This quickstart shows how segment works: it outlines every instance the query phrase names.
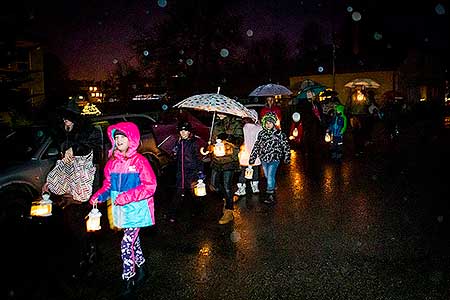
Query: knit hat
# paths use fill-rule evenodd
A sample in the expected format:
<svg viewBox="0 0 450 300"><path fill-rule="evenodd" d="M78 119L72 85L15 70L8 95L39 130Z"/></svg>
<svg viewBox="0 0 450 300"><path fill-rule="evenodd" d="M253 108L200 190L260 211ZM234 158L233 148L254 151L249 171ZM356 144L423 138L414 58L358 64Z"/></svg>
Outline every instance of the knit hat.
<svg viewBox="0 0 450 300"><path fill-rule="evenodd" d="M126 135L124 132L117 129L116 129L113 134L113 136L114 138L119 135L127 136Z"/></svg>
<svg viewBox="0 0 450 300"><path fill-rule="evenodd" d="M267 112L263 117L261 121L264 129L265 127L266 122L270 122L274 124L275 125L277 121L277 117L275 113L271 112Z"/></svg>
<svg viewBox="0 0 450 300"><path fill-rule="evenodd" d="M187 121L183 121L179 123L177 127L178 131L186 130L187 131L191 132L192 128L192 125Z"/></svg>

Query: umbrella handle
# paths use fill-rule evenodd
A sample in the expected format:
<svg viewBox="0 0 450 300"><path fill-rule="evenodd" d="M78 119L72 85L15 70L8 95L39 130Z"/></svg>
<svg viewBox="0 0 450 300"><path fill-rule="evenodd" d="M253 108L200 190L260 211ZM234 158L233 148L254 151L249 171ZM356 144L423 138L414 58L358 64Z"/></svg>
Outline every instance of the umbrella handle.
<svg viewBox="0 0 450 300"><path fill-rule="evenodd" d="M214 124L216 115L216 111L214 111L213 116L212 123L211 125L209 137L208 144L211 144L211 141L213 129ZM220 87L219 88L220 90Z"/></svg>

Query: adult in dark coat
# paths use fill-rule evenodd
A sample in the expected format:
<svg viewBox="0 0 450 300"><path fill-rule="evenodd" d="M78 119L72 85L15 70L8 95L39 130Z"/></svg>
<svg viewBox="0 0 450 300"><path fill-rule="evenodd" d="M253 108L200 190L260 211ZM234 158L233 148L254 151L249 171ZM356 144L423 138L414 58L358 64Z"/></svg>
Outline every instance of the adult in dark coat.
<svg viewBox="0 0 450 300"><path fill-rule="evenodd" d="M53 195L52 198L58 206L62 208L64 227L70 245L69 249L72 260L68 262L72 279L79 279L91 273L91 267L98 256L94 236L86 231L85 218L93 207L88 203L89 198L75 200L72 194L65 194L61 195ZM57 141L60 147L61 155L61 159L67 163L73 162L76 156L85 156L93 152L93 161L94 165L98 163L99 147L101 144L101 139L100 132L88 123L79 113L75 105L69 105L61 109L59 113L59 117L61 121L60 129L57 135ZM98 166L96 172L98 175Z"/></svg>

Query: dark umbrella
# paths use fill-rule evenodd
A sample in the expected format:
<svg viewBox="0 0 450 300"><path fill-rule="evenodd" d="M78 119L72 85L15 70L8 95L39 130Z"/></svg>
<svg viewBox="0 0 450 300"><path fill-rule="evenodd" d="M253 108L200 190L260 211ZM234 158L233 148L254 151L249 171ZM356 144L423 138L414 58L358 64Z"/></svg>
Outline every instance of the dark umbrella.
<svg viewBox="0 0 450 300"><path fill-rule="evenodd" d="M320 84L314 84L316 85L311 85L306 87L299 91L295 99L300 100L304 100L308 98L308 92L312 93L314 95L312 96L317 95L321 92L325 90L326 90L326 86L324 86Z"/></svg>

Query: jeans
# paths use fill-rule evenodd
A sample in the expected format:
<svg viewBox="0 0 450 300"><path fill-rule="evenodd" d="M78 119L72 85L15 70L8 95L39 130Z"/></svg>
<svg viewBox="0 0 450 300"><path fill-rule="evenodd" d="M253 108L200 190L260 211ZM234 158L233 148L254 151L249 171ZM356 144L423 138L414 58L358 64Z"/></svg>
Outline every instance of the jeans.
<svg viewBox="0 0 450 300"><path fill-rule="evenodd" d="M276 172L278 167L280 163L280 161L272 161L270 162L262 162L262 165L265 176L267 181L267 185L266 192L269 193L273 193L275 189L276 185Z"/></svg>
<svg viewBox="0 0 450 300"><path fill-rule="evenodd" d="M225 204L225 209L228 209L232 210L234 205L233 198L232 185L232 181L234 173L234 170L228 170L220 171L212 168L211 175L211 182L215 189L219 191L225 199L226 203Z"/></svg>

